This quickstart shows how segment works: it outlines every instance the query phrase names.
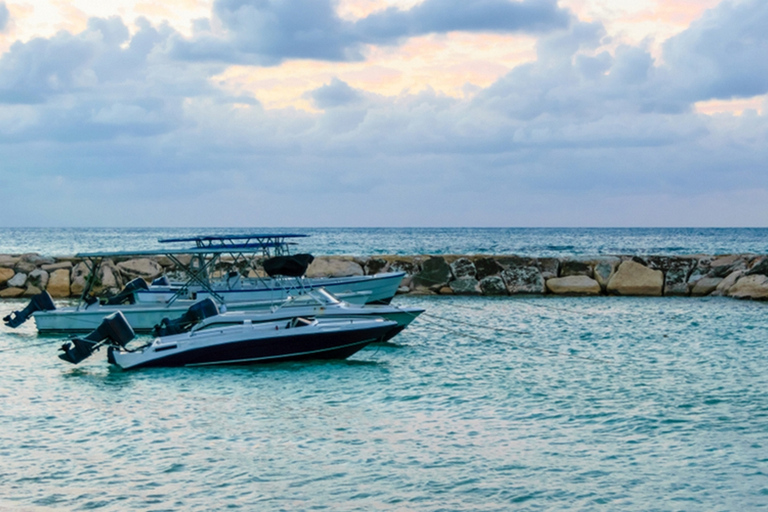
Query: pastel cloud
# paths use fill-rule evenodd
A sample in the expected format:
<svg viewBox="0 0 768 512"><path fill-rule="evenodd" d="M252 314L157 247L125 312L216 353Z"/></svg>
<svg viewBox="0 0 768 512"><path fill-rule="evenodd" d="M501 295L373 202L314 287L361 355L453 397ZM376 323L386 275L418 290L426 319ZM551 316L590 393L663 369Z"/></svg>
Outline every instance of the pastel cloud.
<svg viewBox="0 0 768 512"><path fill-rule="evenodd" d="M229 62L249 62L264 65L276 65L287 59L313 59L335 61L351 61L363 59L364 45L392 45L402 43L405 39L431 33L443 33L454 31L511 33L541 33L566 27L572 17L568 11L559 8L555 0L478 0L471 2L460 0L426 0L407 10L392 8L374 12L363 18L351 21L340 18L331 0L216 0L213 13L224 29L224 33L218 35L211 32L199 34L191 39L178 39L175 50L178 57L194 60L219 60Z"/></svg>

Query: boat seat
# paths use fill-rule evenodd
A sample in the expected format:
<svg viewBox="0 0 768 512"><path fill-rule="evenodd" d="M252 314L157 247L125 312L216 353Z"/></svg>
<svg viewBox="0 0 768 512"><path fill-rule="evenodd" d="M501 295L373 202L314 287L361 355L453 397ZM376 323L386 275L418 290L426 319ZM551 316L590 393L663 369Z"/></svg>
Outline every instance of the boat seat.
<svg viewBox="0 0 768 512"><path fill-rule="evenodd" d="M296 317L291 319L286 327L289 328L308 326L312 324L312 320L302 317Z"/></svg>

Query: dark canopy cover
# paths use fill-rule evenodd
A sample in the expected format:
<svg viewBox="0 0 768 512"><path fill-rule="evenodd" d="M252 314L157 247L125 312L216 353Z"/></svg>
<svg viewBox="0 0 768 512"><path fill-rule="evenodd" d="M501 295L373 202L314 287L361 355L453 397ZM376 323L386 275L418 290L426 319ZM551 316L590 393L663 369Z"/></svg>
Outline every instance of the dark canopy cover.
<svg viewBox="0 0 768 512"><path fill-rule="evenodd" d="M306 271L309 265L315 258L310 254L295 254L297 255L279 256L273 257L268 259L263 262L263 268L270 277L278 276L301 277Z"/></svg>

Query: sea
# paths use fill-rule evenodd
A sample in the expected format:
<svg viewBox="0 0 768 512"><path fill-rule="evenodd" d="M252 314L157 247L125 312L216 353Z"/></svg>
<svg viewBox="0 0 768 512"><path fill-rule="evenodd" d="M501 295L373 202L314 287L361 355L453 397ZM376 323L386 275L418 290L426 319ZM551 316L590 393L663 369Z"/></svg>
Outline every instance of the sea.
<svg viewBox="0 0 768 512"><path fill-rule="evenodd" d="M74 367L56 357L63 338L38 335L30 322L15 331L0 325L0 351L5 362L0 378L0 511L92 510L107 511L315 510L348 511L507 511L514 510L729 511L768 510L768 324L765 303L713 297L494 297L396 296L394 305L423 307L427 311L389 343L371 345L344 361L122 371L109 365L102 351ZM296 249L315 254L515 254L537 256L575 256L605 254L685 254L768 253L767 229L387 229L28 229L1 228L0 253L74 254L80 251L158 249L158 239L211 233L287 232L305 234ZM0 301L0 317L24 306L25 300Z"/></svg>

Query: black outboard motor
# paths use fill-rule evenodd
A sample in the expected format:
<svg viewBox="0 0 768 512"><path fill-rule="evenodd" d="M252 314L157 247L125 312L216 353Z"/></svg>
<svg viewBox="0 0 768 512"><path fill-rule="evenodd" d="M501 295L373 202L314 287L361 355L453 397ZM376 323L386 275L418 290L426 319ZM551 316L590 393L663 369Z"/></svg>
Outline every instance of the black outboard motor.
<svg viewBox="0 0 768 512"><path fill-rule="evenodd" d="M169 286L171 285L170 281L167 276L164 275L155 279L151 282L151 285L156 286Z"/></svg>
<svg viewBox="0 0 768 512"><path fill-rule="evenodd" d="M270 258L264 261L262 265L266 273L271 277L278 275L293 277L299 277L303 276L307 269L315 258L310 254L298 254L286 256L278 256Z"/></svg>
<svg viewBox="0 0 768 512"><path fill-rule="evenodd" d="M136 336L134 331L121 312L118 311L104 318L99 327L83 338L74 338L69 342L63 344L60 349L65 353L59 354L59 358L70 363L77 364L89 356L100 346L107 341L111 344L123 347Z"/></svg>
<svg viewBox="0 0 768 512"><path fill-rule="evenodd" d="M215 302L210 298L206 298L194 304L179 318L172 320L164 317L160 324L155 326L152 334L157 337L183 333L191 329L193 325L202 320L219 314L218 308Z"/></svg>
<svg viewBox="0 0 768 512"><path fill-rule="evenodd" d="M44 291L32 297L29 304L22 311L16 311L4 317L3 320L8 327L15 328L24 323L35 311L48 311L55 310L56 308L50 295L47 291Z"/></svg>
<svg viewBox="0 0 768 512"><path fill-rule="evenodd" d="M135 278L135 279L126 284L126 286L117 294L111 297L107 298L106 303L108 305L118 305L126 303L130 304L134 304L135 302L134 292L138 290L148 290L149 288L146 282L141 278Z"/></svg>

